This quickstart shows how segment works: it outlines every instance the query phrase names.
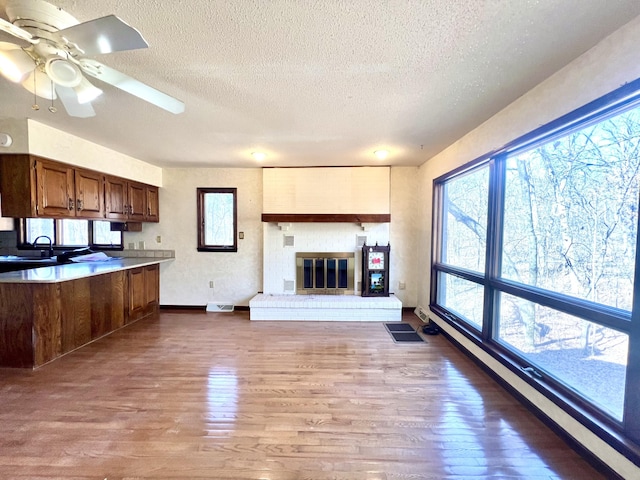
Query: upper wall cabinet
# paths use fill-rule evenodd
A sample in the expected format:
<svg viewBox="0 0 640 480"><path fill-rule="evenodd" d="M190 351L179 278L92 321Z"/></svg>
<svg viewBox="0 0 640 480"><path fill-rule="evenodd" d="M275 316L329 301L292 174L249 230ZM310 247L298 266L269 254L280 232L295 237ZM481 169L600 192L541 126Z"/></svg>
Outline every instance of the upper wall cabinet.
<svg viewBox="0 0 640 480"><path fill-rule="evenodd" d="M47 217L69 217L92 218L104 218L104 205L103 184L104 175L97 172L72 167L62 164L42 159L34 160L36 172L36 212L38 216Z"/></svg>
<svg viewBox="0 0 640 480"><path fill-rule="evenodd" d="M159 222L159 217L158 188L154 186L144 184L137 182L128 181L118 177L105 176L105 199L106 218L115 220L139 222Z"/></svg>
<svg viewBox="0 0 640 480"><path fill-rule="evenodd" d="M0 160L0 192L2 196L4 216L23 218L35 217L128 220L139 222L146 221L159 222L158 188L153 186L105 175L101 173L29 155L1 155Z"/></svg>

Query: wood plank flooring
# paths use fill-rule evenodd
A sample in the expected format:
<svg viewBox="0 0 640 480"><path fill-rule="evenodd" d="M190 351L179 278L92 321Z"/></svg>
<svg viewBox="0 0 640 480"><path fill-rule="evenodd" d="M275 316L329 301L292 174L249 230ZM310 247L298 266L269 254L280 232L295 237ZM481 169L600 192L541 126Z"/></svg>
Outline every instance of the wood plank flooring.
<svg viewBox="0 0 640 480"><path fill-rule="evenodd" d="M604 478L441 336L426 337L427 343L395 344L381 323L325 322L250 322L248 312L214 314L163 312L158 318L144 319L33 371L0 369L0 479L214 479L315 480L336 479L373 480L462 478L593 479ZM412 313L404 318L419 325Z"/></svg>

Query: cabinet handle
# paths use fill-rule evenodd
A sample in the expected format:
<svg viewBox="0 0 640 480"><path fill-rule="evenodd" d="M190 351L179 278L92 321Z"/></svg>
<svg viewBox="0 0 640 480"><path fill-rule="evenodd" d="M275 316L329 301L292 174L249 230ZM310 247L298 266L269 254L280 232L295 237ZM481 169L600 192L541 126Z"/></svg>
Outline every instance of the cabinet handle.
<svg viewBox="0 0 640 480"><path fill-rule="evenodd" d="M151 209L152 208L148 207L148 214L150 217L151 213Z"/></svg>
<svg viewBox="0 0 640 480"><path fill-rule="evenodd" d="M129 214L133 215L134 214L134 210L132 205L129 205Z"/></svg>
<svg viewBox="0 0 640 480"><path fill-rule="evenodd" d="M76 208L78 211L82 211L83 207L83 203L81 199L78 199L76 202Z"/></svg>
<svg viewBox="0 0 640 480"><path fill-rule="evenodd" d="M74 207L74 203L72 198L69 198L68 201L68 210L71 211L72 211Z"/></svg>

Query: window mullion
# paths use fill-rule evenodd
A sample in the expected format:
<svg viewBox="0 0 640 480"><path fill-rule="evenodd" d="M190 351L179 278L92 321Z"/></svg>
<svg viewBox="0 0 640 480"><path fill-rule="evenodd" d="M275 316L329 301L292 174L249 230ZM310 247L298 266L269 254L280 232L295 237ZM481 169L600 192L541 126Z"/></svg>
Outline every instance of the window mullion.
<svg viewBox="0 0 640 480"><path fill-rule="evenodd" d="M486 254L485 269L483 320L482 336L486 341L492 338L497 318L496 312L497 306L496 290L492 286L492 280L499 277L501 268L501 237L504 206L504 183L505 169L504 154L490 161L488 210Z"/></svg>
<svg viewBox="0 0 640 480"><path fill-rule="evenodd" d="M638 219L636 234L636 252L634 276L634 287L631 319L629 333L629 346L625 384L625 392L623 412L623 422L625 433L635 442L640 443L640 403L640 253L640 215Z"/></svg>

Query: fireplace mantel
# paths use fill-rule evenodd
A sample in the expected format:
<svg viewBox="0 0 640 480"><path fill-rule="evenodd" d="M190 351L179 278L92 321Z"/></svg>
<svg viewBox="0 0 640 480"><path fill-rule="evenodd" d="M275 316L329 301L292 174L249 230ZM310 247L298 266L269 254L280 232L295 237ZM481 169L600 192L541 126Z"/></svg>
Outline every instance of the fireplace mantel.
<svg viewBox="0 0 640 480"><path fill-rule="evenodd" d="M390 223L390 214L288 214L276 213L276 214L262 213L262 222L311 223Z"/></svg>

